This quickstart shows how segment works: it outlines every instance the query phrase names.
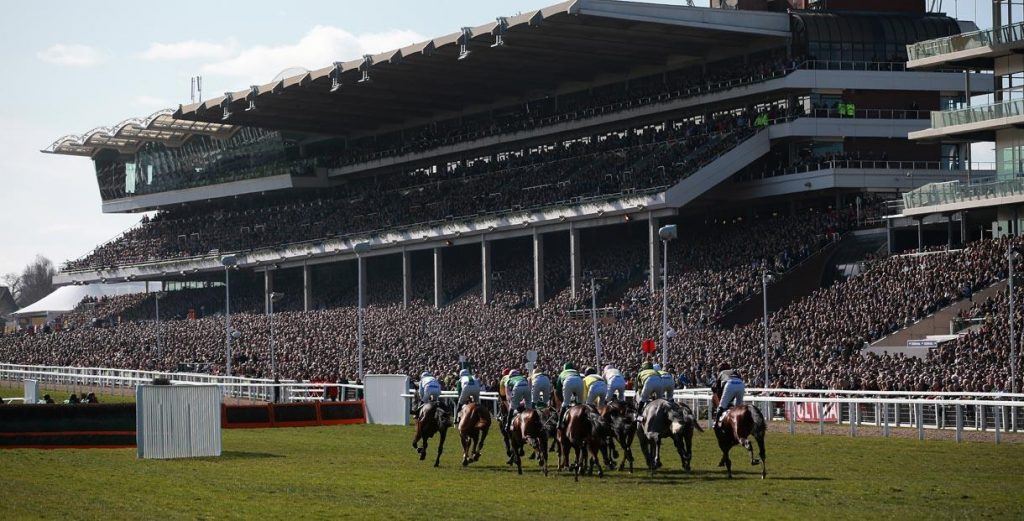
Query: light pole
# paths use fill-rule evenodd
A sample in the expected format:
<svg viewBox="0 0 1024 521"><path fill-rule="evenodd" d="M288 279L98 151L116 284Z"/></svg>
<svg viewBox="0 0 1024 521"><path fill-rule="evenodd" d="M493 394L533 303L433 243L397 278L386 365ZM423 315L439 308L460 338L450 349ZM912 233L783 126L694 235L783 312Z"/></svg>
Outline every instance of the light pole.
<svg viewBox="0 0 1024 521"><path fill-rule="evenodd" d="M1016 394L1018 391L1016 369L1016 361L1017 351L1016 346L1014 304L1015 304L1014 285L1014 262L1020 259L1020 254L1013 246L1011 241L1007 248L1008 274L1009 324L1010 346L1009 358L1011 385L1011 393ZM1011 408L1011 428L1016 431L1016 407Z"/></svg>
<svg viewBox="0 0 1024 521"><path fill-rule="evenodd" d="M162 355L162 325L160 319L159 301L165 296L163 291L154 292L155 310L155 317L157 329L156 332L156 343L157 359L159 360Z"/></svg>
<svg viewBox="0 0 1024 521"><path fill-rule="evenodd" d="M668 358L667 354L668 350L669 331L667 314L668 312L667 277L668 257L668 241L678 238L678 230L676 225L667 225L661 227L658 232L659 236L662 240L663 258L663 296L662 319L662 368L666 367Z"/></svg>
<svg viewBox="0 0 1024 521"><path fill-rule="evenodd" d="M274 303L278 301L284 297L284 294L279 292L273 292L270 294L269 311L269 318L270 336L269 341L271 364L272 378L276 379L278 375L277 372L275 346L274 313Z"/></svg>
<svg viewBox="0 0 1024 521"><path fill-rule="evenodd" d="M221 258L221 263L225 269L225 288L226 292L225 311L226 364L225 369L226 376L232 376L231 347L231 342L232 338L230 322L230 269L238 264L236 255L226 255Z"/></svg>
<svg viewBox="0 0 1024 521"><path fill-rule="evenodd" d="M358 375L361 382L364 377L364 362L363 358L364 350L363 341L364 319L364 289L363 284L364 278L363 267L363 263L361 259L362 254L368 252L371 248L368 242L354 244L353 250L357 257L357 269L358 273L357 290L358 297L357 324Z"/></svg>
<svg viewBox="0 0 1024 521"><path fill-rule="evenodd" d="M600 372L600 370L602 355L602 346L599 335L596 313L596 278L591 275L591 282L592 304L591 309L594 344L597 365L596 366Z"/></svg>
<svg viewBox="0 0 1024 521"><path fill-rule="evenodd" d="M767 288L768 282L772 280L772 275L767 271L767 266L762 266L762 283L763 305L763 318L764 340L764 386L766 389L769 385L769 334L768 311Z"/></svg>

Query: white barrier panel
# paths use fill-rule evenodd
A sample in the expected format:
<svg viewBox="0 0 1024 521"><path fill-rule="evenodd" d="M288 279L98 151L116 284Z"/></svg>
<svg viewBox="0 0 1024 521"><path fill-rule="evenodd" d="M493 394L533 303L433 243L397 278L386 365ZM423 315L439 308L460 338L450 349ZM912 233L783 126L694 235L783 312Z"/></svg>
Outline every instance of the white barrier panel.
<svg viewBox="0 0 1024 521"><path fill-rule="evenodd" d="M396 425L409 425L409 407L403 395L408 392L409 387L408 376L400 375L367 374L364 381L364 393L367 422L371 424Z"/></svg>
<svg viewBox="0 0 1024 521"><path fill-rule="evenodd" d="M217 456L221 455L221 404L222 390L216 385L139 385L136 390L137 452L139 458L151 458L160 459Z"/></svg>
<svg viewBox="0 0 1024 521"><path fill-rule="evenodd" d="M28 404L37 404L39 401L39 380L29 379L24 380L23 403Z"/></svg>

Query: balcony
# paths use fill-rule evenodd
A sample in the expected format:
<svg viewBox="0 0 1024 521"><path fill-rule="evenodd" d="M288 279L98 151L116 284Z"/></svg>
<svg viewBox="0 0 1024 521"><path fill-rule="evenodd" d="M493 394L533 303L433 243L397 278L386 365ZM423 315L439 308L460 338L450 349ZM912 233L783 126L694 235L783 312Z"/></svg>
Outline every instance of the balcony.
<svg viewBox="0 0 1024 521"><path fill-rule="evenodd" d="M1024 22L992 29L982 30L941 38L919 42L907 46L908 60L908 68L933 66L949 62L960 61L978 58L991 58L997 53L1005 52L1016 43L1024 42Z"/></svg>
<svg viewBox="0 0 1024 521"><path fill-rule="evenodd" d="M1024 198L1024 177L1015 177L1007 179L994 180L990 178L974 183L964 183L957 181L929 184L907 193L903 194L904 215L918 215L960 210L975 207L990 206L1010 201L1019 202Z"/></svg>

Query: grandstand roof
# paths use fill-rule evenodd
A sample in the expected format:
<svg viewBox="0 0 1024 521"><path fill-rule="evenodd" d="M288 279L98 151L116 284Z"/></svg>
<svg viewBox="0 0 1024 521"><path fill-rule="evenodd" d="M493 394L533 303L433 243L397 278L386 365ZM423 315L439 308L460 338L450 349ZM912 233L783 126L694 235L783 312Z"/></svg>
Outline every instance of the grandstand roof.
<svg viewBox="0 0 1024 521"><path fill-rule="evenodd" d="M160 142L170 146L180 146L192 135L203 134L221 138L229 137L237 127L221 123L214 123L176 119L172 116L173 110L165 109L143 118L131 118L109 127L99 127L80 135L67 135L60 138L41 152L68 155L91 156L100 149L113 149L123 153L134 153L143 142Z"/></svg>
<svg viewBox="0 0 1024 521"><path fill-rule="evenodd" d="M478 26L394 50L334 64L194 104L179 107L173 117L196 121L236 124L323 134L352 134L460 110L534 92L549 91L566 82L591 80L602 74L627 72L639 66L702 60L708 55L753 48L759 43L790 37L787 14L688 7L608 0L574 0Z"/></svg>

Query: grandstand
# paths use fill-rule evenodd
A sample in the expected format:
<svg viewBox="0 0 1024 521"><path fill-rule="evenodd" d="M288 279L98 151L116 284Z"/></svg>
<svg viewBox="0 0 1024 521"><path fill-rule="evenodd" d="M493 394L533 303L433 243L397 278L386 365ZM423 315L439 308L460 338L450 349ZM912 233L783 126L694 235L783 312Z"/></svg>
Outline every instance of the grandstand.
<svg viewBox="0 0 1024 521"><path fill-rule="evenodd" d="M974 67L966 73L908 66L907 48L922 39L955 37L978 27L895 0L878 13L843 9L772 10L700 8L608 0L577 0L475 26L406 47L346 61L56 141L43 151L92 159L104 213L156 212L125 233L62 267L58 285L160 280L168 290L157 323L153 295L111 298L71 313L49 334L0 337L0 359L22 362L170 370L182 363L207 363L224 372L224 276L230 276L232 324L239 332L230 367L235 374L268 375L271 295L283 293L274 317L278 370L296 378L355 378L358 306L365 302L366 363L371 371L415 373L427 367L449 374L463 355L478 363L488 379L535 348L545 364L593 360L592 326L584 317L595 279L605 359L636 370L641 338L661 338L662 248L668 247L668 320L679 335L668 345L670 362L691 381L704 379L721 360L733 359L757 382L785 387L986 390L1005 387L1001 352L988 357L978 351L987 332L972 331L969 342L928 360L859 355L864 346L964 296L963 289L982 290L1005 277L998 257L1008 238L948 234L971 263L948 263L946 257L875 257L885 241L884 217L901 193L927 185L995 175L995 171L974 168L965 141L907 139L928 131L934 113L993 89L992 67ZM737 318L758 298L766 272L776 273L771 323L778 337L768 383L760 375L764 345L759 326ZM836 250L864 263L864 274L820 289ZM680 227L679 239L662 244L657 231L669 222ZM973 361L960 372L947 365L951 357ZM889 253L900 249L890 229Z"/></svg>

